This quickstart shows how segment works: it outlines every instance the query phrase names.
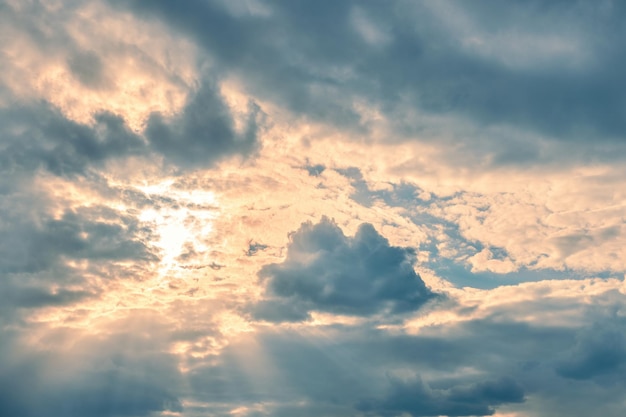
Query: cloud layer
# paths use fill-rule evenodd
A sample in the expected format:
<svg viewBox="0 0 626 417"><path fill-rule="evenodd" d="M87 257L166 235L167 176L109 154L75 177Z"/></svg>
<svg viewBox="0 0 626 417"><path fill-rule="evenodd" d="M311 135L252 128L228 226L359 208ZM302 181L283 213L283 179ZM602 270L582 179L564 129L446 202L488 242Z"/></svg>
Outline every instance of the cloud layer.
<svg viewBox="0 0 626 417"><path fill-rule="evenodd" d="M625 9L620 2L367 1L299 2L265 0L171 2L159 0L15 1L0 2L0 176L0 415L20 417L225 416L345 417L492 416L500 417L623 416L625 374L626 172L624 168L624 103L622 25Z"/></svg>

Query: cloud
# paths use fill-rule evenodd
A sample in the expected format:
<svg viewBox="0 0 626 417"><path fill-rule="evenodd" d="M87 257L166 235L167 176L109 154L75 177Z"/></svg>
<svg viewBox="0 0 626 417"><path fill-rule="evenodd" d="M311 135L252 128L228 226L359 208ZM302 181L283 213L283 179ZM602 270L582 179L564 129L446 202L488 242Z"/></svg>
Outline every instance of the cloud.
<svg viewBox="0 0 626 417"><path fill-rule="evenodd" d="M69 68L74 75L80 82L80 83L89 88L106 88L111 82L106 77L104 73L103 64L101 58L96 54L92 52L79 52L69 57L67 62Z"/></svg>
<svg viewBox="0 0 626 417"><path fill-rule="evenodd" d="M494 414L493 406L505 403L519 403L524 401L524 391L516 382L508 378L471 384L466 386L456 386L443 390L433 389L419 379L411 381L392 380L390 392L384 400L360 403L359 408L371 415L394 416L406 413L413 417L449 415L458 416L481 416Z"/></svg>
<svg viewBox="0 0 626 417"><path fill-rule="evenodd" d="M236 132L231 111L224 103L219 94L206 84L190 101L181 114L170 121L157 112L150 116L144 137L130 130L123 117L106 112L94 114L94 124L83 124L69 120L57 109L49 104L21 106L0 110L3 152L0 161L4 170L10 169L20 171L25 174L31 174L42 168L58 176L86 175L89 171L104 170L107 161L135 156L149 156L154 152L163 156L168 162L181 169L210 167L223 158L235 155L248 156L259 147L258 135L262 118L260 108L253 103L249 104L245 126L242 132Z"/></svg>
<svg viewBox="0 0 626 417"><path fill-rule="evenodd" d="M32 174L43 168L56 175L67 176L86 174L90 169L101 168L106 161L115 158L141 153L144 147L142 139L128 129L122 117L107 112L95 114L93 126L81 124L67 119L53 106L45 104L26 106L15 106L9 109L0 109L0 120L2 120L2 140L0 144L4 150L0 158L2 170Z"/></svg>
<svg viewBox="0 0 626 417"><path fill-rule="evenodd" d="M124 216L106 207L94 207L92 208L80 208L76 211L67 211L58 219L50 218L42 219L39 226L24 222L17 222L3 227L3 233L7 238L0 247L0 252L4 261L0 265L0 273L30 273L42 271L53 266L62 259L100 261L111 262L125 260L132 260L138 262L147 262L157 260L156 255L145 240L147 231L141 229L136 218ZM106 220L97 218L104 215Z"/></svg>
<svg viewBox="0 0 626 417"><path fill-rule="evenodd" d="M136 328L125 330L121 327L105 337L87 337L67 328L50 331L46 336L51 344L55 340L56 347L38 350L33 345L24 345L22 335L6 333L0 346L0 414L18 417L38 417L52 414L63 417L95 416L99 417L146 416L166 410L183 411L177 395L180 375L173 356L163 351L162 335L157 334L149 335ZM152 323L145 321L141 324L145 326Z"/></svg>
<svg viewBox="0 0 626 417"><path fill-rule="evenodd" d="M550 6L532 4L493 8L482 2L476 5L431 5L427 2L408 3L399 1L383 6L375 2L310 5L298 3L270 2L265 3L266 13L234 14L217 2L204 2L173 6L163 1L111 2L131 8L137 15L154 17L193 39L213 59L216 70L241 81L253 95L287 109L297 116L349 131L360 139L375 136L374 121L354 103L364 103L393 127L389 134L378 139L392 143L404 139L455 144L459 161L468 165L476 157L497 166L532 164L540 160L561 160L564 142L579 149L572 158L614 158L615 154L589 144L588 140L603 143L607 149L622 149L621 138L625 126L620 111L624 104L618 68L622 58L617 45L611 41L620 31L617 24L624 12L623 7L613 4L607 8L564 3ZM442 116L446 122L433 121Z"/></svg>
<svg viewBox="0 0 626 417"><path fill-rule="evenodd" d="M198 91L191 97L179 116L175 116L172 120L167 120L158 113L152 114L148 120L145 133L152 148L164 156L167 161L174 163L177 167L185 169L191 167L209 167L222 158L234 155L248 155L255 151L259 145L257 136L261 127L262 113L259 106L252 102L248 103L245 125L240 133L236 131L232 114L214 85L210 81L205 80Z"/></svg>
<svg viewBox="0 0 626 417"><path fill-rule="evenodd" d="M415 311L435 296L413 269L415 252L411 248L394 247L369 224L362 224L354 237L346 237L338 226L329 218L324 218L317 224L305 223L296 231L291 234L285 261L279 264L271 264L262 268L259 274L265 284L270 299L259 304L255 311L256 317L269 320L299 320L307 316L312 311L361 316L369 316L382 313L399 314Z"/></svg>
<svg viewBox="0 0 626 417"><path fill-rule="evenodd" d="M607 381L621 381L623 376L626 372L626 339L624 335L624 323L614 319L601 323L596 323L591 327L580 331L576 345L571 348L566 356L556 367L556 371L561 377L580 380L590 379L594 378Z"/></svg>
<svg viewBox="0 0 626 417"><path fill-rule="evenodd" d="M0 59L7 70L0 78L0 121L2 125L2 166L22 166L27 172L43 168L59 175L83 174L90 169L103 169L106 162L131 156L140 156L155 159L155 154L164 157L167 162L185 170L210 167L223 158L238 155L250 156L257 148L263 113L252 99L239 115L223 101L219 83L201 77L197 57L192 55L194 48L161 25L142 22L130 14L110 9L104 1L70 2L59 5L43 3L14 4L8 1L2 4L3 35L13 40L3 45Z"/></svg>
<svg viewBox="0 0 626 417"><path fill-rule="evenodd" d="M108 0L0 2L0 68L0 328L0 414L19 417L128 416L433 416L441 415L590 416L622 417L626 342L624 338L624 172L622 53L618 42L625 8L617 3L462 2L352 1L333 2Z"/></svg>
<svg viewBox="0 0 626 417"><path fill-rule="evenodd" d="M134 215L118 211L106 206L74 207L55 215L49 213L51 202L49 196L29 197L33 189L26 188L10 195L11 199L2 202L3 213L0 231L3 237L0 241L0 310L7 322L18 316L25 316L46 307L71 307L87 300L98 300L105 294L108 287L116 280L148 278L150 267L159 260L159 253L152 245L153 231L142 224Z"/></svg>
<svg viewBox="0 0 626 417"><path fill-rule="evenodd" d="M61 4L46 2L3 2L1 20L2 36L12 40L2 45L1 64L5 70L0 75L0 82L4 97L0 98L0 102L9 107L21 102L44 100L53 104L70 120L89 125L94 114L105 112L124 116L132 130L136 132L142 130L147 116L152 112L158 111L169 115L178 111L183 104L189 88L197 78L194 49L189 42L182 42L161 24L142 22L127 12L114 10L99 0L66 1Z"/></svg>
<svg viewBox="0 0 626 417"><path fill-rule="evenodd" d="M337 408L326 411L329 416L355 414L356 410L374 416L396 416L405 413L412 416L465 415L492 415L498 413L514 412L522 415L585 416L601 408L603 415L620 416L622 411L620 392L623 373L621 337L617 337L623 325L614 315L623 305L623 296L614 293L609 284L599 281L580 291L590 296L589 307L581 304L578 297L566 291L572 284L549 283L553 291L545 291L546 282L483 292L474 296L479 307L473 309L461 298L457 310L449 304L429 311L447 315L456 310L460 317L456 321L428 324L415 333L409 328L374 328L368 323L326 325L290 324L287 328L260 326L245 342L239 341L226 350L229 361L224 367L230 370L233 352L254 357L265 366L245 370L250 393L242 398L253 398L292 407L289 402L300 397L298 412L306 417L316 415L316 408L326 405ZM581 362L588 373L575 378L562 372L567 367L577 367ZM611 323L598 330L582 324L589 321ZM597 353L593 361L587 361L589 350ZM268 387L267 381L279 381L274 389ZM459 297L469 297L468 293L458 290ZM274 409L269 407L264 415L273 415ZM231 385L239 380L226 377ZM217 373L206 370L206 378ZM593 350L583 347L594 344Z"/></svg>

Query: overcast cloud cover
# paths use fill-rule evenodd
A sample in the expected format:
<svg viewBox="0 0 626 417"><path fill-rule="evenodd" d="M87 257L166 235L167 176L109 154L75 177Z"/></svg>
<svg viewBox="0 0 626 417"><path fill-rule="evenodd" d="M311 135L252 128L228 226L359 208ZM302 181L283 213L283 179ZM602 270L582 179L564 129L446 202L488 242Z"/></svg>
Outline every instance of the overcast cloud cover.
<svg viewBox="0 0 626 417"><path fill-rule="evenodd" d="M625 4L617 1L506 1L0 0L0 417L227 417L347 417L489 416L506 417L623 417L626 412L626 168Z"/></svg>

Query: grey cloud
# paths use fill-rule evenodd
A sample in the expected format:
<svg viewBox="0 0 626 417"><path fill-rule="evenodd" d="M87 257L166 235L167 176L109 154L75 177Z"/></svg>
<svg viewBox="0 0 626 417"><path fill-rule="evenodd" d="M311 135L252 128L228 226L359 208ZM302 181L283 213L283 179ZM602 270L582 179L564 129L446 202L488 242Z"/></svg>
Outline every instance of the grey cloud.
<svg viewBox="0 0 626 417"><path fill-rule="evenodd" d="M263 251L267 249L268 247L269 246L264 244L250 240L249 242L247 251L245 252L246 256L252 256L256 255L259 251Z"/></svg>
<svg viewBox="0 0 626 417"><path fill-rule="evenodd" d="M395 120L396 139L405 136L426 138L433 127L425 118L403 117L403 106L413 108L425 115L445 115L464 127L470 121L471 130L437 125L434 130L445 129L448 135L434 134L435 139L466 143L461 154L482 157L483 151L494 155L493 164L528 164L562 158L563 145L558 145L546 155L536 139L517 140L511 133L499 133L491 127L509 126L538 135L541 139L554 138L574 143L581 149L576 158L616 158L613 151L591 146L585 141L602 142L610 148L622 148L624 125L624 90L619 69L624 60L624 50L617 40L623 30L619 24L626 10L621 4L610 2L608 7L584 3L559 2L550 4L506 2L506 6L487 1L434 4L427 2L327 2L319 3L272 1L264 3L269 13L234 15L215 2L192 2L181 5L163 1L111 1L115 4L125 4L139 15L157 17L195 39L216 61L216 67L225 72L241 75L250 90L301 115L366 134L369 128L353 108L354 99L363 99L380 108L389 120ZM387 43L373 46L359 34L353 19L356 8L386 34Z"/></svg>
<svg viewBox="0 0 626 417"><path fill-rule="evenodd" d="M84 124L70 120L58 109L49 103L27 102L23 97L15 96L1 84L2 100L12 104L0 110L0 170L10 170L14 175L21 171L29 175L42 168L61 176L81 175L93 169L102 169L107 161L132 155L152 157L156 154L161 155L170 163L182 169L210 167L222 158L238 154L249 156L256 150L263 117L259 107L250 101L243 132L236 131L233 116L219 94L219 85L205 78L191 96L182 114L169 120L159 114L152 114L144 132L136 133L129 129L123 116L102 111L94 115L94 123ZM107 54L123 53L130 58L143 61L157 72L163 71L157 62L151 62L134 46L116 44L85 47L67 27L73 25L72 18L82 3L67 1L51 12L46 5L35 3L16 6L3 2L0 6L4 12L0 19L7 29L7 39L17 38L15 42L32 43L36 49L49 56L50 62L62 60L72 76L85 87L92 89L114 88L114 67L107 65ZM173 75L168 75L177 85L183 83ZM12 53L8 53L0 60L9 60ZM18 83L23 80L3 80Z"/></svg>
<svg viewBox="0 0 626 417"><path fill-rule="evenodd" d="M112 159L135 155L153 157L155 153L164 156L166 161L182 169L210 167L222 158L240 154L248 157L258 148L258 132L262 127L262 112L256 104L250 102L243 131L236 131L233 116L219 94L219 85L205 78L191 97L182 114L169 120L159 114L152 114L145 131L140 134L131 131L122 116L103 111L94 115L94 123L82 124L69 120L57 109L49 103L24 102L23 98L14 96L0 84L3 100L12 104L0 111L0 169L22 170L31 173L43 167L54 174L67 176L83 174L90 169L101 169L104 163ZM13 36L25 44L32 43L41 51L49 54L51 62L62 59L73 77L84 86L93 89L105 89L115 87L113 83L115 68L107 64L107 54L122 52L130 58L144 61L156 71L162 71L157 62L151 62L134 46L116 44L93 49L83 46L67 26L73 26L72 18L82 3L67 1L53 11L38 2L16 6L3 2L0 6L4 12L0 19L7 28L7 40ZM168 75L177 84L183 83L173 75ZM10 59L11 53L7 53L3 59ZM20 79L5 81L20 83Z"/></svg>
<svg viewBox="0 0 626 417"><path fill-rule="evenodd" d="M0 169L27 176L43 169L60 176L84 175L94 170L103 169L107 161L135 155L148 157L155 152L163 156L166 161L184 170L191 168L210 167L223 158L235 155L250 156L259 146L258 134L263 122L261 109L253 103L249 104L246 126L243 132L236 132L232 115L220 96L212 87L204 85L188 104L181 115L169 121L159 114L151 114L145 133L146 138L132 132L122 117L105 112L94 115L94 125L81 124L67 119L56 109L47 103L28 107L18 106L0 111L0 121L2 121L0 146L3 151L0 157Z"/></svg>
<svg viewBox="0 0 626 417"><path fill-rule="evenodd" d="M283 263L268 265L262 268L260 275L265 282L269 299L256 306L254 314L260 319L275 320L284 314L284 320L293 320L307 315L311 311L323 311L339 314L369 316L380 313L396 314L414 311L435 296L412 268L415 254L411 248L394 247L369 224L362 224L354 237L347 237L335 223L325 217L318 224L306 223L290 236L287 257Z"/></svg>
<svg viewBox="0 0 626 417"><path fill-rule="evenodd" d="M210 365L197 367L189 376L194 389L194 396L215 404L230 404L234 406L249 406L260 402L269 404L263 415L286 415L315 416L320 409L325 409L328 416L352 415L354 411L353 405L362 395L374 395L376 384L369 379L371 370L367 367L360 367L349 361L345 362L336 356L337 350L328 344L326 340L311 338L296 332L269 331L257 333L250 337L240 339L223 350L217 364L212 360ZM255 353L255 364L248 363L247 356Z"/></svg>
<svg viewBox="0 0 626 417"><path fill-rule="evenodd" d="M446 415L453 416L477 416L492 415L495 411L493 407L506 403L519 403L524 401L524 391L516 382L508 378L503 378L491 381L480 382L465 386L456 386L443 390L432 389L419 378L412 381L392 380L390 392L384 400L378 401L364 402L359 405L360 409L371 415L390 416L396 416L406 412L413 417Z"/></svg>
<svg viewBox="0 0 626 417"><path fill-rule="evenodd" d="M623 381L624 376L626 376L626 338L624 334L624 324L614 319L604 323L597 323L588 329L584 329L579 333L576 345L571 348L565 358L560 361L556 367L556 371L560 376L572 379L583 380L595 378L607 382Z"/></svg>
<svg viewBox="0 0 626 417"><path fill-rule="evenodd" d="M55 336L60 341L78 336L67 329L62 329L48 341L47 349L39 351L30 346L23 346L18 334L5 333L0 346L0 415L19 417L42 417L52 415L63 417L93 416L97 417L146 416L166 410L183 411L178 397L180 377L174 357L164 351L159 335L150 335L142 333L114 333L102 338L83 337L68 350L58 349L53 345Z"/></svg>
<svg viewBox="0 0 626 417"><path fill-rule="evenodd" d="M323 173L326 168L324 165L320 164L317 164L313 165L307 165L303 167L305 168L310 176L318 177L319 176Z"/></svg>
<svg viewBox="0 0 626 417"><path fill-rule="evenodd" d="M95 114L95 126L88 126L66 119L58 110L47 104L41 104L29 107L16 106L0 112L0 120L2 121L0 145L3 150L0 160L0 166L4 172L20 173L24 175L31 174L42 168L56 175L65 176L84 174L91 168L99 167L108 159L139 153L144 145L140 137L130 131L121 117L108 113Z"/></svg>
<svg viewBox="0 0 626 417"><path fill-rule="evenodd" d="M261 402L269 405L261 415L285 415L316 416L323 410L323 415L337 417L362 413L378 416L395 416L407 412L414 416L445 415L491 415L496 408L505 404L519 404L523 402L526 390L515 378L515 367L490 364L493 359L504 360L508 349L516 357L508 362L514 363L524 356L521 349L515 349L515 340L503 348L490 349L491 339L483 339L480 333L450 340L443 336L436 338L394 335L387 331L353 326L318 327L314 332L273 329L261 329L249 337L241 339L227 347L216 361L211 359L210 365L198 367L193 371L190 379L194 387L194 396L215 404L230 403L232 407L249 406ZM428 383L418 379L400 380L393 373L429 374ZM458 370L471 365L479 374L459 377ZM246 359L252 353L256 359L255 365L250 364ZM476 354L481 350L485 351L484 356ZM527 338L532 333L520 335Z"/></svg>
<svg viewBox="0 0 626 417"><path fill-rule="evenodd" d="M591 326L564 325L541 320L530 323L519 322L518 314L531 311L538 317L568 316L572 309L583 308L577 300L549 297L493 309L489 317L423 327L418 334L406 334L399 331L373 327L371 321L356 325L300 326L258 326L256 330L228 345L219 356L201 360L189 376L194 390L191 397L208 402L215 415L226 416L231 408L248 407L250 415L287 415L340 417L348 415L395 416L405 414L413 416L439 416L491 415L497 412L559 417L564 415L580 417L598 414L614 417L622 417L623 365L621 361L623 322L616 313L623 307L623 298L616 294L605 294L592 297L591 304L603 306L583 313L582 321L592 320L603 324ZM461 310L447 303L443 308L462 314ZM261 403L265 406L254 414L254 405ZM573 369L580 372L576 375L562 374Z"/></svg>
<svg viewBox="0 0 626 417"><path fill-rule="evenodd" d="M92 88L105 88L109 86L111 82L107 78L101 58L96 53L89 51L81 51L74 54L68 58L67 63L70 70L74 75L84 86Z"/></svg>
<svg viewBox="0 0 626 417"><path fill-rule="evenodd" d="M143 229L135 218L122 215L108 208L95 207L91 208L80 208L75 211L66 211L60 219L46 218L39 219L39 224L33 224L27 219L20 219L1 228L4 237L0 246L3 262L0 263L0 273L29 273L41 271L55 265L61 258L103 261L133 260L139 262L147 262L157 260L156 255L148 246L145 240L150 234L149 230ZM108 222L97 218L102 215L110 217Z"/></svg>
<svg viewBox="0 0 626 417"><path fill-rule="evenodd" d="M11 279L4 277L3 282L0 286L2 293L0 297L2 304L0 308L5 314L10 314L9 307L32 308L39 308L47 306L62 306L74 304L87 298L95 297L98 293L93 289L85 288L80 290L60 289L55 288L51 285L31 284L26 283L24 278L18 283L16 279Z"/></svg>
<svg viewBox="0 0 626 417"><path fill-rule="evenodd" d="M573 25L596 46L591 67L528 59L533 68L518 68L462 48L449 29L443 29L426 4L359 2L363 14L389 33L387 43L373 46L350 27L351 2L267 2L270 14L236 17L212 2L128 2L143 15L146 10L190 34L216 59L217 70L244 76L251 92L278 102L298 114L367 133L367 127L353 109L354 98L366 98L390 117L407 105L429 114L466 118L479 127L505 124L570 141L594 137L589 158L619 158L614 142L621 140L624 125L620 46L607 41L620 34L623 6L616 4L609 15L581 3L506 3L494 2L456 3L459 12L494 37L512 25L543 40L551 34L526 25L530 18L554 24L554 32ZM289 326L302 332L259 326L250 345L241 344L241 336L219 354L190 361L188 398L212 402L226 416L236 405L266 402L269 415L344 416L366 411L380 415L413 414L487 415L504 404L515 411L551 417L566 415L623 417L624 323L600 313L594 320L613 322L581 330L541 321L582 308L579 300L536 299L533 303L507 304L487 319L429 327L418 335L399 335L388 330L354 326ZM0 171L16 183L0 180L3 204L0 249L0 321L10 320L10 309L72 304L97 295L103 288L86 284L84 276L64 265L67 258L106 268L121 260L152 261L156 256L143 240L152 231L141 229L135 219L99 208L67 210L59 219L41 211L29 218L30 205L22 201L8 213L5 206L18 195L19 181L43 169L60 176L86 175L111 160L132 155L163 155L166 161L183 169L212 166L223 157L255 153L262 114L251 104L243 133L238 131L216 83L205 81L179 116L152 115L144 136L132 133L118 116L102 112L92 127L72 122L46 103L2 112ZM9 346L16 320L0 330L0 415L21 417L146 415L181 410L182 386L176 361L144 322L131 333L76 345L70 355L41 352L18 353L24 345ZM326 219L317 225L307 224L291 235L286 261L262 268L267 297L251 308L256 319L302 322L314 311L371 317L382 313L413 313L435 296L412 269L415 253L409 248L394 247L370 225L363 225L355 237L346 237L337 225ZM353 197L366 205L378 200L400 207L410 205L419 190L401 186L389 192L370 191L357 169L346 170L359 194ZM498 165L538 159L538 150L485 129L489 147L498 146ZM102 58L77 54L66 62L83 85L101 86L107 75L99 71ZM209 332L195 320L189 335L176 336L194 343ZM425 126L418 116L416 124L397 122L397 134L413 134ZM532 310L538 322L518 323L513 313ZM425 380L384 378L393 373L419 375ZM136 204L170 204L136 194ZM195 304L186 317L210 316L214 311L199 313ZM471 145L485 145L470 134L460 137ZM204 340L194 351L201 358L210 342ZM577 248L577 238L565 245ZM467 367L480 375L466 375Z"/></svg>
<svg viewBox="0 0 626 417"><path fill-rule="evenodd" d="M420 198L419 194L422 190L418 187L412 184L402 182L398 184L390 182L386 184L392 189L376 190L370 190L367 181L364 179L360 169L356 167L350 167L346 168L339 168L335 170L340 174L352 180L351 183L355 190L349 197L365 207L370 207L377 201L381 201L391 207L402 207L408 210L416 209L416 207L427 206L427 202Z"/></svg>
<svg viewBox="0 0 626 417"><path fill-rule="evenodd" d="M0 206L4 211L0 233L3 237L0 242L0 321L12 320L35 309L51 306L67 306L92 298L100 297L110 281L116 279L136 278L139 271L148 270L152 262L158 260L158 254L148 243L153 231L142 226L134 216L121 213L106 207L78 207L73 210L68 210L59 218L53 218L45 212L45 202L39 201L40 207L27 207L25 202L16 197L15 201L4 201ZM133 261L133 269L122 264L128 261ZM78 261L80 267L73 266L70 261Z"/></svg>
<svg viewBox="0 0 626 417"><path fill-rule="evenodd" d="M543 366L551 370L552 361L568 349L574 337L573 331L553 326L540 327L517 323L508 320L486 319L432 327L432 332L417 335L391 334L383 330L358 328L350 330L342 329L341 341L344 350L349 351L355 362L364 363L375 369L412 369L419 373L427 374L431 373L440 374L451 373L469 363L476 364L484 373L514 376L520 372L520 364L530 361L543 361Z"/></svg>
<svg viewBox="0 0 626 417"><path fill-rule="evenodd" d="M269 5L276 20L249 15L237 18L216 2L191 2L184 5L174 5L166 1L150 1L130 2L123 0L111 0L112 4L124 5L131 8L141 15L156 16L170 24L178 30L188 33L212 56L216 58L215 65L224 72L234 72L253 81L252 89L285 105L291 110L317 118L330 119L343 126L346 121L358 124L359 116L347 106L333 100L325 100L329 97L323 89L337 87L336 81L321 70L319 76L313 73L312 68L323 68L327 61L324 47L336 45L336 57L355 56L358 50L350 51L345 45L346 36L354 38L349 29L339 24L345 20L350 4L346 2L319 3L314 6L281 4L284 9ZM324 59L320 64L313 64L313 58ZM280 43L285 44L287 50L275 47ZM315 29L323 22L324 32ZM319 42L318 36L323 36L324 43ZM307 10L297 11L304 6Z"/></svg>
<svg viewBox="0 0 626 417"><path fill-rule="evenodd" d="M243 132L236 132L232 115L216 88L210 81L205 80L199 90L190 100L180 115L169 121L159 114L152 114L148 121L145 133L153 149L160 153L169 161L181 168L204 166L211 166L217 161L222 158L234 155L249 155L256 150L258 143L257 137L262 121L262 113L259 107L253 102L249 102L246 125Z"/></svg>
<svg viewBox="0 0 626 417"><path fill-rule="evenodd" d="M308 309L304 306L289 299L285 300L277 299L270 299L268 300L262 300L258 302L252 307L249 310L255 318L272 322L298 322L310 319L310 315Z"/></svg>

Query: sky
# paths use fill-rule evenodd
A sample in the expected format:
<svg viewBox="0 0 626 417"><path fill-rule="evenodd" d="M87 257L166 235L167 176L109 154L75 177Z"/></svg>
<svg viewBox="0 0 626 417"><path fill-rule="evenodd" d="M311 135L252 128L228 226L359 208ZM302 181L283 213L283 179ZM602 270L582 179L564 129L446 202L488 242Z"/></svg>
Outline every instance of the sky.
<svg viewBox="0 0 626 417"><path fill-rule="evenodd" d="M626 3L619 1L528 1L82 0L0 0L0 417L392 417L485 416L506 417L624 417L626 406L626 89L623 72L626 61Z"/></svg>

